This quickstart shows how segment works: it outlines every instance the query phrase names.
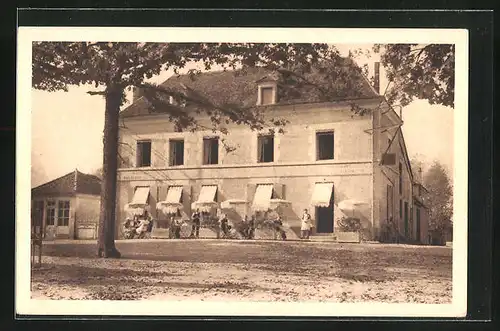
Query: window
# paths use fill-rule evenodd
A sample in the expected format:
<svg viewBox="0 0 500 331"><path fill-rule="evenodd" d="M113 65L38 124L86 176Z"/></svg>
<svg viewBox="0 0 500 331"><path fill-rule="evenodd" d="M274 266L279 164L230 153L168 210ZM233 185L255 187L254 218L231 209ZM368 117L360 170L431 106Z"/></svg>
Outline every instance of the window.
<svg viewBox="0 0 500 331"><path fill-rule="evenodd" d="M273 162L274 160L274 136L272 135L262 135L258 137L258 162L264 163L265 162Z"/></svg>
<svg viewBox="0 0 500 331"><path fill-rule="evenodd" d="M318 132L316 134L317 156L317 160L325 160L334 159L334 132Z"/></svg>
<svg viewBox="0 0 500 331"><path fill-rule="evenodd" d="M47 201L46 220L46 225L55 225L55 201Z"/></svg>
<svg viewBox="0 0 500 331"><path fill-rule="evenodd" d="M399 211L400 217L402 220L403 216L403 203L401 199L399 201Z"/></svg>
<svg viewBox="0 0 500 331"><path fill-rule="evenodd" d="M204 138L203 141L203 164L218 164L219 141L219 140L218 136L214 138Z"/></svg>
<svg viewBox="0 0 500 331"><path fill-rule="evenodd" d="M402 168L402 164L400 161L399 166L399 193L402 194L403 190L403 183Z"/></svg>
<svg viewBox="0 0 500 331"><path fill-rule="evenodd" d="M137 144L137 159L136 161L137 167L147 167L151 166L151 141L138 141Z"/></svg>
<svg viewBox="0 0 500 331"><path fill-rule="evenodd" d="M170 140L169 145L170 143L170 151L169 164L170 166L174 166L183 165L184 161L184 140Z"/></svg>
<svg viewBox="0 0 500 331"><path fill-rule="evenodd" d="M59 201L58 204L58 212L57 225L60 226L69 226L70 210L70 202L68 201Z"/></svg>
<svg viewBox="0 0 500 331"><path fill-rule="evenodd" d="M266 105L273 104L274 102L274 88L272 87L262 87L260 88L261 98L261 105Z"/></svg>

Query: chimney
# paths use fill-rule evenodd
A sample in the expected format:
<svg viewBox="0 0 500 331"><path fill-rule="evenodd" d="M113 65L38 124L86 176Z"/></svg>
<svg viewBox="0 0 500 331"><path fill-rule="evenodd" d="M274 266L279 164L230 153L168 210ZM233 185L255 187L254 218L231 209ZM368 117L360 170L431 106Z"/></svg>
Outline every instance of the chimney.
<svg viewBox="0 0 500 331"><path fill-rule="evenodd" d="M419 172L419 180L421 184L423 182L422 171L422 167L419 167L418 174Z"/></svg>
<svg viewBox="0 0 500 331"><path fill-rule="evenodd" d="M73 188L76 193L77 189L77 185L78 181L77 175L78 177L78 172L77 168L75 168L74 177L74 186Z"/></svg>
<svg viewBox="0 0 500 331"><path fill-rule="evenodd" d="M377 94L380 94L380 62L375 62L374 65L374 86L373 86Z"/></svg>

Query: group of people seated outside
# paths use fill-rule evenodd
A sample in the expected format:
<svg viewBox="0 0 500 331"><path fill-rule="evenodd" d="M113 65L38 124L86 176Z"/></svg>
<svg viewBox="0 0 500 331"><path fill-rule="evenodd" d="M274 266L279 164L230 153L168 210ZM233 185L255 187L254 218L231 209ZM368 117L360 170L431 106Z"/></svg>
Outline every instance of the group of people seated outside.
<svg viewBox="0 0 500 331"><path fill-rule="evenodd" d="M200 228L202 223L215 230L217 239L233 239L239 236L235 233L238 232L243 239L255 239L255 232L257 223L255 214L250 216L245 215L237 225L237 230L230 222L226 213L219 209L216 216L208 212L203 212L197 209L191 214L191 230L189 238L199 238L200 234ZM174 217L173 214L170 218L170 238L181 238L181 229L184 222L180 217ZM274 239L276 240L280 238L285 241L286 235L281 217L279 215L275 220L271 220L274 233Z"/></svg>
<svg viewBox="0 0 500 331"><path fill-rule="evenodd" d="M151 217L147 210L144 210L142 215L136 215L127 218L124 224L124 235L126 239L131 239L136 238L140 239L145 238L151 235L152 230L153 226L153 222Z"/></svg>
<svg viewBox="0 0 500 331"><path fill-rule="evenodd" d="M220 209L217 210L218 218L209 212L201 211L197 208L191 215L191 232L188 238L199 238L202 223L206 224L216 232L217 239L234 238L238 237L237 232L245 239L255 239L255 231L257 227L257 219L256 215L249 216L245 215L240 223L238 223L238 229L234 229L225 213ZM124 224L125 232L125 238L129 239L136 238L146 238L151 234L153 226L153 220L146 209L142 215L134 215L133 218L128 218ZM287 238L282 219L280 215L276 213L273 220L268 213L264 213L259 216L272 228L274 236L274 240L286 240ZM175 217L175 215L170 215L169 234L169 238L181 239L181 230L184 220L180 217ZM306 208L301 218L301 239L309 239L310 232L312 225L311 217Z"/></svg>

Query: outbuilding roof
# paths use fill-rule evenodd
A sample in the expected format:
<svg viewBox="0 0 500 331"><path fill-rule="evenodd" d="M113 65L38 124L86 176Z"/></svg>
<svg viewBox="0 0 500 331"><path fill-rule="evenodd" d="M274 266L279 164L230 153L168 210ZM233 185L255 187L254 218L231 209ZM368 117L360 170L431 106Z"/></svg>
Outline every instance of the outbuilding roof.
<svg viewBox="0 0 500 331"><path fill-rule="evenodd" d="M75 169L75 170L65 175L43 184L32 189L32 196L54 196L58 195L63 196L73 195L77 193L96 195L100 195L101 191L101 180L97 177L93 175L83 173Z"/></svg>

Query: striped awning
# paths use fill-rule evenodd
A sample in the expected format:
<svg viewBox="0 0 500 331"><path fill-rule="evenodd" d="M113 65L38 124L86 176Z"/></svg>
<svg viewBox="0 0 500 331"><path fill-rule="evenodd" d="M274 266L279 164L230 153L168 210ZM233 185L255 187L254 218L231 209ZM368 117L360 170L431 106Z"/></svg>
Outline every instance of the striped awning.
<svg viewBox="0 0 500 331"><path fill-rule="evenodd" d="M129 207L133 208L138 207L143 207L147 204L149 195L150 193L150 188L148 187L139 187L135 189L134 195L132 200L129 204Z"/></svg>
<svg viewBox="0 0 500 331"><path fill-rule="evenodd" d="M226 209L230 209L234 207L236 205L242 205L247 203L247 201L246 200L238 199L229 199L227 200L222 202L221 204L221 208Z"/></svg>
<svg viewBox="0 0 500 331"><path fill-rule="evenodd" d="M157 209L161 211L166 214L174 214L178 212L184 206L181 204L181 200L183 188L182 186L169 186L167 194L166 199L157 203Z"/></svg>
<svg viewBox="0 0 500 331"><path fill-rule="evenodd" d="M328 207L330 204L331 197L333 188L333 183L329 182L331 183L316 183L314 189L311 201L311 205L317 207Z"/></svg>
<svg viewBox="0 0 500 331"><path fill-rule="evenodd" d="M272 184L260 184L258 185L257 185L252 206L255 211L267 211L270 207L270 201L272 197L273 189L274 185Z"/></svg>
<svg viewBox="0 0 500 331"><path fill-rule="evenodd" d="M203 203L211 203L215 202L216 195L217 189L217 185L205 185L203 186L202 186L200 194L196 203L202 204Z"/></svg>
<svg viewBox="0 0 500 331"><path fill-rule="evenodd" d="M192 208L195 209L200 209L200 211L205 212L209 212L212 208L217 207L217 202L215 201L216 197L217 189L217 185L205 185L203 186L202 186L200 194L197 201L196 201L192 204Z"/></svg>
<svg viewBox="0 0 500 331"><path fill-rule="evenodd" d="M270 204L269 202L270 208L271 209L276 209L280 207L285 207L291 205L291 202L287 200L279 199L270 199Z"/></svg>

